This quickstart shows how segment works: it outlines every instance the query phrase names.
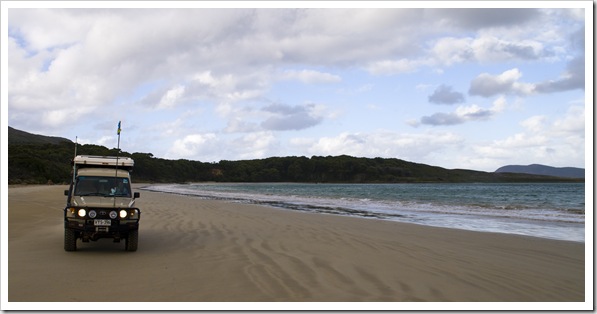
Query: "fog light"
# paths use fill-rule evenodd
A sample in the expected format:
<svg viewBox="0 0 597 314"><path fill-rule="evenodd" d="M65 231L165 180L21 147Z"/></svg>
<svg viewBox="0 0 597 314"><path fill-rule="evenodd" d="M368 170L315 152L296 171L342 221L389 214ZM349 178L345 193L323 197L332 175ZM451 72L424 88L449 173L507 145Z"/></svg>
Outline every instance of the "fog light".
<svg viewBox="0 0 597 314"><path fill-rule="evenodd" d="M79 209L78 214L80 217L85 217L86 213L86 210L84 209Z"/></svg>
<svg viewBox="0 0 597 314"><path fill-rule="evenodd" d="M124 218L128 215L127 214L126 210L121 210L120 213L120 218Z"/></svg>
<svg viewBox="0 0 597 314"><path fill-rule="evenodd" d="M98 215L97 214L95 210L91 210L89 213L89 217L93 219L94 218Z"/></svg>
<svg viewBox="0 0 597 314"><path fill-rule="evenodd" d="M113 219L117 218L117 214L116 211L112 211L109 213L109 217L112 219Z"/></svg>
<svg viewBox="0 0 597 314"><path fill-rule="evenodd" d="M71 208L73 207L66 209L66 217L74 217L76 216L76 212L75 208Z"/></svg>

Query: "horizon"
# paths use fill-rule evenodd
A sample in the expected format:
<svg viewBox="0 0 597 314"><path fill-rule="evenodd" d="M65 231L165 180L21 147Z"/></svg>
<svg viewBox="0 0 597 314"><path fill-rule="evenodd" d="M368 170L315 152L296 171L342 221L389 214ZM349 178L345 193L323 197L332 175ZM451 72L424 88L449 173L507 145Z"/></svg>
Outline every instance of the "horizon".
<svg viewBox="0 0 597 314"><path fill-rule="evenodd" d="M467 169L492 172L502 166L540 164L555 167L586 168L586 158L592 160L592 106L585 86L592 87L593 44L592 5L586 1L544 2L492 2L479 9L466 2L451 2L447 8L435 2L351 2L351 7L316 8L317 3L297 2L265 3L258 2L234 3L237 8L221 9L214 3L166 3L97 3L97 8L80 8L69 2L51 2L43 9L38 2L3 2L4 26L2 34L3 76L2 94L8 105L2 108L3 123L28 132L62 137L85 144L117 147L117 124L122 121L120 148L125 151L150 152L156 157L170 160L185 159L206 162L259 159L284 156L353 156L359 158L394 158L451 169Z"/></svg>
<svg viewBox="0 0 597 314"><path fill-rule="evenodd" d="M286 155L288 156L270 156L262 158L230 160L221 160L213 162L209 162L191 159L186 160L204 163L218 163L222 161L241 161L258 160L270 158L285 158L302 157L310 159L317 157L321 157L325 158L330 157L336 157L345 156L353 158L360 158L373 159L377 158L388 159L399 159L401 158L389 157L361 157L342 154L344 155L329 155L325 156L315 155L308 156L304 155L299 156L293 155L295 156ZM448 170L469 170L485 172L496 172L501 168L514 166L521 167L538 166L547 167L555 169L573 168L574 169L586 169L584 168L574 167L568 166L558 167L542 164L533 163L527 165L513 164L503 165L497 168L493 171L487 171L470 169L461 167L451 168L445 168ZM67 138L60 136L49 136L41 134L36 134L10 127L15 130L31 134L35 136L54 137L61 138L69 141L74 144L75 142ZM153 158L160 158L162 157L157 157L151 152L130 152L120 149L120 151L130 154L151 154ZM175 161L180 159L175 159L161 158L165 160ZM403 160L412 163L418 163L420 162L409 160ZM440 166L429 164L424 164L428 166L439 167L442 167ZM99 145L97 144L87 143L89 144L80 144L83 145ZM118 149L115 147L109 148L111 147L103 146L109 149Z"/></svg>

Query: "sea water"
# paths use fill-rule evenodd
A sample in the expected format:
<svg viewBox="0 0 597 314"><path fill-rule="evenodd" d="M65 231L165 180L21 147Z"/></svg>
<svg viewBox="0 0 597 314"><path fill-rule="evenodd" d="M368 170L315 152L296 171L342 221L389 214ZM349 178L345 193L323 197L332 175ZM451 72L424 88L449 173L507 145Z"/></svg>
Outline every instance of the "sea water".
<svg viewBox="0 0 597 314"><path fill-rule="evenodd" d="M346 215L374 219L381 219L441 227L479 231L515 234L580 242L585 242L585 183L473 183L451 184L441 183L431 184L314 184L292 183L198 183L196 184L172 184L147 186L142 189L164 192L191 195L203 198L224 200L265 205L290 210L305 211L326 214Z"/></svg>

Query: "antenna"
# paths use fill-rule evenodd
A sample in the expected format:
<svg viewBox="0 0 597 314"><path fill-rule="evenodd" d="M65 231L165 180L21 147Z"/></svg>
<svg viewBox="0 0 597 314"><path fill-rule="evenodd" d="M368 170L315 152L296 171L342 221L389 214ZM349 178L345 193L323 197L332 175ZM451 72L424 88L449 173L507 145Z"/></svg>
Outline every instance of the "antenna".
<svg viewBox="0 0 597 314"><path fill-rule="evenodd" d="M73 162L73 177L72 181L74 185L74 183L76 178L76 164L74 160L75 157L76 159L77 153L78 138L76 135L75 146Z"/></svg>
<svg viewBox="0 0 597 314"><path fill-rule="evenodd" d="M117 148L116 159L116 166L115 177L117 177L118 164L119 152L120 139L121 127L121 121L119 121L117 130L118 140Z"/></svg>
<svg viewBox="0 0 597 314"><path fill-rule="evenodd" d="M116 158L115 177L115 181L119 180L118 179L118 166L119 150L120 141L121 125L121 121L119 121L117 130L118 140ZM114 198L113 196L114 204L113 206L116 207L115 205L116 201L116 193L114 193Z"/></svg>

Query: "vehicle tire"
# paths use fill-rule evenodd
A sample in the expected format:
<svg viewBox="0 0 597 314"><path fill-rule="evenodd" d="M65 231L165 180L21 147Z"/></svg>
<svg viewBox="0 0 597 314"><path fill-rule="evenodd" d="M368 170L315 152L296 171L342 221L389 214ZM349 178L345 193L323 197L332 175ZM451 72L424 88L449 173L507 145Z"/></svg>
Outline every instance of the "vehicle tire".
<svg viewBox="0 0 597 314"><path fill-rule="evenodd" d="M138 230L134 230L129 232L127 237L125 241L125 249L126 251L130 251L132 252L137 250L138 242Z"/></svg>
<svg viewBox="0 0 597 314"><path fill-rule="evenodd" d="M75 230L65 228L64 241L64 250L67 251L76 251L76 243L77 239Z"/></svg>

